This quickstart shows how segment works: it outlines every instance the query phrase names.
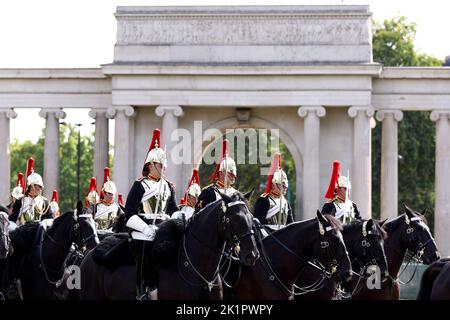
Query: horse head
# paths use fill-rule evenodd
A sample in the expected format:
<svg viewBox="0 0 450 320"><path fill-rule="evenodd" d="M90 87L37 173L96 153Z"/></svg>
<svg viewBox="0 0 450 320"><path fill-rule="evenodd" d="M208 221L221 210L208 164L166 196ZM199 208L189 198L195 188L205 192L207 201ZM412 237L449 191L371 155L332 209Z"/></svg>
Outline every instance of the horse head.
<svg viewBox="0 0 450 320"><path fill-rule="evenodd" d="M404 220L402 238L403 243L408 250L412 252L414 258L421 261L425 264L429 264L439 259L440 255L437 246L428 226L425 216L426 210L424 210L420 213L414 211L405 205L404 206L405 212L402 216Z"/></svg>
<svg viewBox="0 0 450 320"><path fill-rule="evenodd" d="M331 215L324 215L319 211L317 211L317 228L318 232L309 239L313 242L310 247L312 251L311 254L325 269L329 277L336 275L341 282L347 282L351 279L352 273L351 263L347 251L341 232L342 228L342 223Z"/></svg>
<svg viewBox="0 0 450 320"><path fill-rule="evenodd" d="M378 267L383 281L388 275L388 270L387 259L384 250L384 241L388 234L383 230L378 222L372 219L364 221L362 220L356 220L347 225L345 224L343 233L345 242L351 256L354 260L361 268L361 273L370 272L372 267Z"/></svg>
<svg viewBox="0 0 450 320"><path fill-rule="evenodd" d="M82 249L82 251L88 251L94 248L99 242L96 226L92 213L86 212L82 205L81 200L77 204L77 209L73 212L74 222L74 230L73 239L78 248Z"/></svg>
<svg viewBox="0 0 450 320"><path fill-rule="evenodd" d="M7 258L10 248L9 226L9 221L8 212L6 208L0 206L0 259L4 259Z"/></svg>
<svg viewBox="0 0 450 320"><path fill-rule="evenodd" d="M235 252L239 257L241 263L248 266L253 266L259 257L259 252L257 248L253 230L253 218L247 206L247 199L251 196L251 192L244 195L237 193L230 196L221 193L222 203L222 213L219 224L221 232L229 247L233 247Z"/></svg>

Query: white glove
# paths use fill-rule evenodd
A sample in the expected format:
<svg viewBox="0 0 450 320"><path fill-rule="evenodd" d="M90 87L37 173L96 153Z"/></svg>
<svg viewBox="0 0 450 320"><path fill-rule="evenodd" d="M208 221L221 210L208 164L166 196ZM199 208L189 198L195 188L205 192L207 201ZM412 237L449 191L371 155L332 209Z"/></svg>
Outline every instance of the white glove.
<svg viewBox="0 0 450 320"><path fill-rule="evenodd" d="M143 234L148 237L155 237L153 236L157 233L156 232L157 227L153 225L147 225L142 231Z"/></svg>

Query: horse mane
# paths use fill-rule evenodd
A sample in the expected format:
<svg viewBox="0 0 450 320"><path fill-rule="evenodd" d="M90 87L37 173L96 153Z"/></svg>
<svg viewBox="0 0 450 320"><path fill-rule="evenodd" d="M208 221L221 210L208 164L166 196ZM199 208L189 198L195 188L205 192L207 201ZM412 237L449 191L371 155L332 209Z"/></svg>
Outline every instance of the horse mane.
<svg viewBox="0 0 450 320"><path fill-rule="evenodd" d="M343 226L342 222L333 216L333 215L326 214L323 216L325 216L330 223L330 224L336 232L337 231L341 231L343 230Z"/></svg>
<svg viewBox="0 0 450 320"><path fill-rule="evenodd" d="M389 233L391 233L399 227L404 221L404 219L405 213L404 213L388 221L383 225L383 229Z"/></svg>
<svg viewBox="0 0 450 320"><path fill-rule="evenodd" d="M52 235L58 228L62 223L62 222L66 220L69 215L72 219L73 217L74 211L69 211L67 212L66 212L57 218L54 219L52 226L48 229L48 233Z"/></svg>

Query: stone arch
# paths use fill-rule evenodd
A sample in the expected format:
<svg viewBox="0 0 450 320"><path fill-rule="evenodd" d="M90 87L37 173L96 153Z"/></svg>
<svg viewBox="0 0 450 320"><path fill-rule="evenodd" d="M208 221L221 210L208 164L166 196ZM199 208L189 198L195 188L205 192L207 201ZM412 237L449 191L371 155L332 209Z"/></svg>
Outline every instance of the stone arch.
<svg viewBox="0 0 450 320"><path fill-rule="evenodd" d="M279 139L284 143L294 159L296 172L296 206L295 211L296 219L298 220L303 217L302 207L303 199L302 195L303 175L303 157L302 152L292 137L292 133L285 130L280 126L275 123L261 117L252 116L249 121L245 123L241 123L237 121L236 117L229 117L212 123L207 127L203 129L201 135L206 130L214 128L220 130L224 135L226 129L249 128L272 129L279 129ZM195 167L196 166L201 163L204 154L209 146L212 142L210 141L203 142L202 136L195 136L196 141L202 141L202 150L193 150Z"/></svg>

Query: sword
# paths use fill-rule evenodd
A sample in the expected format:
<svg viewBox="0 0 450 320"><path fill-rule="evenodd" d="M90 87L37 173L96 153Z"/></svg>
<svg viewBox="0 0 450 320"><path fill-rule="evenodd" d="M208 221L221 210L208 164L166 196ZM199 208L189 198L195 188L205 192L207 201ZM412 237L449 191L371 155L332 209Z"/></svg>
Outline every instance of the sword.
<svg viewBox="0 0 450 320"><path fill-rule="evenodd" d="M158 214L159 204L162 196L161 194L163 182L164 172L165 174L165 167L163 163L160 176L159 187L159 197L157 197L157 202L155 208L155 214ZM166 144L164 147L164 152L166 155ZM153 220L153 225L157 224L156 223L156 219Z"/></svg>

